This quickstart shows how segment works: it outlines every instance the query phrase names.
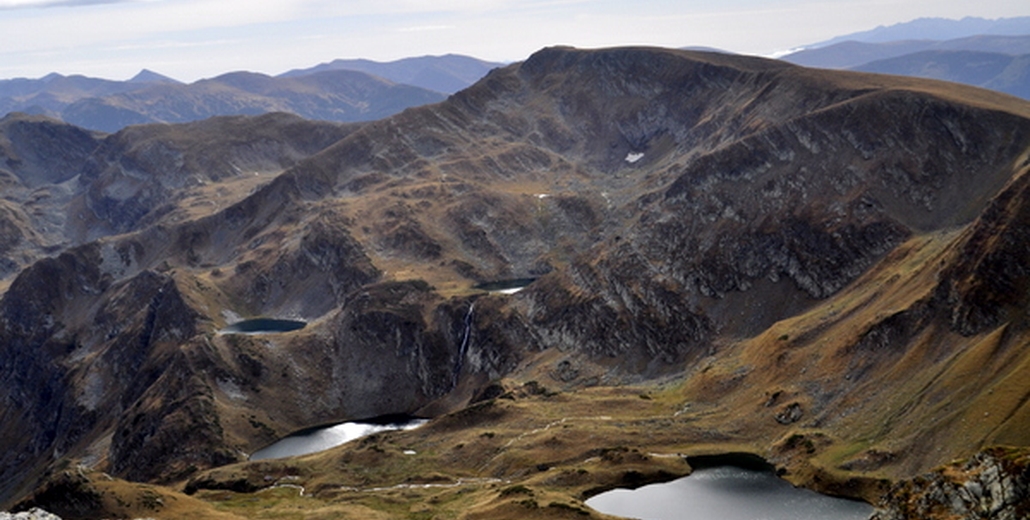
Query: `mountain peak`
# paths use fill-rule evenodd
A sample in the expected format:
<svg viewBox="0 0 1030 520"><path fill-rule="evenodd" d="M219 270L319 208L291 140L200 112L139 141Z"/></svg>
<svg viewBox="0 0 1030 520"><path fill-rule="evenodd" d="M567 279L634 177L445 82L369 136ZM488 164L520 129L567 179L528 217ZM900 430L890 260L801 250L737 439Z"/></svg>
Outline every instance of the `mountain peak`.
<svg viewBox="0 0 1030 520"><path fill-rule="evenodd" d="M144 68L127 82L131 83L168 83L181 84L179 81Z"/></svg>

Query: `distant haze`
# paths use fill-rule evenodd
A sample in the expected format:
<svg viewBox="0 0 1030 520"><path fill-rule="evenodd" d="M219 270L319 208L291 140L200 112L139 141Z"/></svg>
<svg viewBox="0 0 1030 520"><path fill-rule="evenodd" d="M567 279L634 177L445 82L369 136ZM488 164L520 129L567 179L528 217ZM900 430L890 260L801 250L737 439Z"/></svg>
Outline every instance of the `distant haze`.
<svg viewBox="0 0 1030 520"><path fill-rule="evenodd" d="M273 75L341 58L365 58L384 62L412 56L458 53L496 62L520 61L542 47L561 44L589 48L627 45L706 46L734 52L765 55L851 33L925 17L960 18L970 16L992 18L1030 15L1026 0L986 0L981 2L914 0L900 3L886 0L858 0L811 2L799 0L704 2L697 0L647 0L636 2L604 0L439 0L432 2L405 0L357 0L345 2L317 2L297 0L0 0L0 78L38 78L52 72L126 80L144 68L187 82L236 70L249 70Z"/></svg>

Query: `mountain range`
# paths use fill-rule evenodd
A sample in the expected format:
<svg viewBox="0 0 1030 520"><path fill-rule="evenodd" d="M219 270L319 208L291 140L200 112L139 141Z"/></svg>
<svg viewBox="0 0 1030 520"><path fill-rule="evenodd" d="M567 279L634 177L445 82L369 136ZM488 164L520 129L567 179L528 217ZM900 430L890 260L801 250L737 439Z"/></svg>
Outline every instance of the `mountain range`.
<svg viewBox="0 0 1030 520"><path fill-rule="evenodd" d="M599 517L581 502L599 491L685 476L698 456L744 453L762 458L794 484L875 504L880 518L1022 518L1028 510L1030 385L1024 376L1028 358L1030 103L984 89L916 78L804 68L781 61L727 54L650 48L578 49L556 46L496 70L445 100L365 123L312 122L287 114L223 117L187 124L134 126L106 135L41 116L9 115L0 124L5 194L0 231L8 250L0 317L0 497L9 508L43 507L64 517L267 518L293 514L366 517L546 518ZM433 419L420 429L374 436L307 457L248 462L247 455L288 434L335 422L399 413ZM223 332L240 316L302 320L299 331L252 335ZM517 279L527 286L515 294L489 292L483 283Z"/></svg>
<svg viewBox="0 0 1030 520"><path fill-rule="evenodd" d="M0 81L0 113L23 112L55 117L84 128L112 133L132 124L189 122L224 115L256 115L278 111L294 113L306 118L342 122L368 121L382 118L410 107L441 101L448 94L469 86L499 64L458 55L411 58L385 63L363 60L339 60L308 69L291 71L276 77L246 72L236 72L186 84L147 70L124 82L77 76L64 76L55 73L36 80L20 79Z"/></svg>
<svg viewBox="0 0 1030 520"><path fill-rule="evenodd" d="M292 77L330 70L353 70L363 72L387 79L396 83L406 84L448 94L452 94L473 84L493 69L504 65L503 63L489 62L463 55L450 54L442 56L429 56L406 58L389 62L380 62L362 59L339 59L310 68L293 70L284 73L280 77Z"/></svg>
<svg viewBox="0 0 1030 520"><path fill-rule="evenodd" d="M927 17L888 26L879 26L873 29L835 37L829 40L805 46L809 48L819 48L849 41L873 43L884 43L908 40L953 40L981 35L1002 36L1018 36L1030 34L1030 16L990 19L975 17L965 17L961 19L952 19Z"/></svg>
<svg viewBox="0 0 1030 520"><path fill-rule="evenodd" d="M1000 27L979 23L968 25L964 30L982 30L986 33L951 39L917 39L923 35L940 33L919 29L926 28L915 22L892 27L889 31L861 33L810 46L782 57L786 61L804 66L852 70L927 78L968 84L1030 99L1030 23L1029 19L999 19ZM993 29L998 32L1023 30L1022 34L1010 35L985 34ZM964 34L962 30L943 34ZM884 40L893 34L898 40Z"/></svg>

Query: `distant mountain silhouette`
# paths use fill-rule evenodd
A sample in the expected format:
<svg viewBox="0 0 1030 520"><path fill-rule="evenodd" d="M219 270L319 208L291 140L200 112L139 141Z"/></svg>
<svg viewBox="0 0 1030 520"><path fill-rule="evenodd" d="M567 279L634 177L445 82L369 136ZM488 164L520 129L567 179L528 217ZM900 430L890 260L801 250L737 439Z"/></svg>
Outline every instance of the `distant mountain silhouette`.
<svg viewBox="0 0 1030 520"><path fill-rule="evenodd" d="M933 40L903 39L895 41L873 43L850 40L823 47L809 48L784 56L783 60L803 66L840 69L856 67L874 61L892 58L923 51L973 51L1005 54L1013 56L1030 54L1030 34L1018 36L981 35L941 41Z"/></svg>
<svg viewBox="0 0 1030 520"><path fill-rule="evenodd" d="M162 83L181 84L181 82L147 69L142 69L139 73L128 81L130 83Z"/></svg>
<svg viewBox="0 0 1030 520"><path fill-rule="evenodd" d="M145 70L129 81L118 81L88 77L79 75L65 76L54 72L38 79L30 79L20 78L0 81L0 115L16 111L57 115L69 104L83 98L106 96L141 89L156 83L176 82L170 78Z"/></svg>
<svg viewBox="0 0 1030 520"><path fill-rule="evenodd" d="M307 69L292 70L281 75L281 77L291 77L331 70L355 70L382 77L391 81L413 85L427 89L450 94L466 88L484 76L489 70L504 65L501 63L489 62L463 55L450 54L442 56L427 56L407 58L389 62L379 62L363 59L339 59Z"/></svg>
<svg viewBox="0 0 1030 520"><path fill-rule="evenodd" d="M819 48L806 49L783 57L784 61L811 67L854 70L944 80L982 87L1030 99L1030 35L1015 36L978 35L942 41L912 39L878 43L847 41Z"/></svg>
<svg viewBox="0 0 1030 520"><path fill-rule="evenodd" d="M42 78L0 80L0 115L17 112L55 117L87 129L114 132L129 125L151 123L183 123L221 115L257 115L272 112L289 112L310 119L344 122L376 120L394 114L406 108L443 100L446 93L456 92L478 80L498 64L458 55L412 58L386 63L363 60L339 60L304 70L294 70L277 77L248 72L236 72L187 84L144 68L128 82L52 73Z"/></svg>
<svg viewBox="0 0 1030 520"><path fill-rule="evenodd" d="M406 108L440 101L445 97L436 92L409 85L398 84L360 72L340 70L323 72L290 78L277 78L252 72L236 72L186 85L172 84L154 84L144 89L107 96L84 99L70 105L60 113L65 121L87 128L112 132L131 124L159 122L166 123L180 123L200 120L219 115L258 115L271 112L290 112L308 119L347 122L375 120L397 113Z"/></svg>
<svg viewBox="0 0 1030 520"><path fill-rule="evenodd" d="M808 46L810 48L824 47L847 41L874 42L889 42L903 40L949 40L978 35L1021 35L1030 34L1030 16L1009 18L989 19L974 17L966 17L959 20L940 18L920 18L907 22L886 26L880 26L874 29L840 36Z"/></svg>
<svg viewBox="0 0 1030 520"><path fill-rule="evenodd" d="M1030 53L1019 56L1010 56L1004 54L968 51L923 51L894 58L876 61L852 68L853 70L937 79L978 86L1030 99Z"/></svg>

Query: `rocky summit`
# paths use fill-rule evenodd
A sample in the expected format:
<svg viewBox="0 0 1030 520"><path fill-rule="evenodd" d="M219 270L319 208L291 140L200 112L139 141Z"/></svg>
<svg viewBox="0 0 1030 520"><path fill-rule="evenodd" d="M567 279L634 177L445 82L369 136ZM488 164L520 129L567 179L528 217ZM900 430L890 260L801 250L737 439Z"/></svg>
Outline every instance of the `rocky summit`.
<svg viewBox="0 0 1030 520"><path fill-rule="evenodd" d="M976 88L928 80L806 68L761 58L649 48L586 50L558 47L503 68L441 102L362 124L316 123L281 114L132 127L105 136L41 118L10 116L0 128L4 190L0 243L10 244L0 310L0 441L0 499L17 510L40 506L65 518L128 516L251 518L308 512L344 517L541 518L600 517L581 502L599 491L686 476L692 456L742 453L760 456L795 484L876 504L880 518L940 518L1001 508L1018 518L1028 510L1024 458L1030 453L1029 312L1030 298L1030 102ZM307 457L248 462L248 455L296 430L395 413L433 419L416 430L381 434ZM304 322L305 327L266 335L222 332L231 323L258 316ZM487 290L490 281L526 286L514 294ZM64 154L28 153L51 145Z"/></svg>

